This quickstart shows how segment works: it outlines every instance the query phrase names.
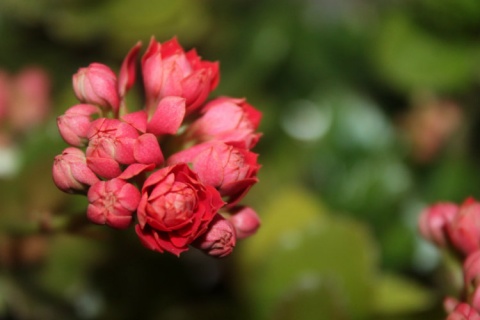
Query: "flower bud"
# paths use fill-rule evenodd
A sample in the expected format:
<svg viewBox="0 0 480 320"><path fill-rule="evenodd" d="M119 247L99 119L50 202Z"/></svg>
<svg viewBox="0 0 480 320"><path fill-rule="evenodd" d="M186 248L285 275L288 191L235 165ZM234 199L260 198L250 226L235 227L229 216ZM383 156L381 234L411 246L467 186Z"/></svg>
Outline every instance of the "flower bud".
<svg viewBox="0 0 480 320"><path fill-rule="evenodd" d="M252 148L258 141L260 134L255 132L258 127L261 117L261 113L242 99L237 99L226 97L222 97L211 101L202 110L203 115L191 125L188 131L189 138L202 142L212 140L219 140L230 144L234 144L248 149Z"/></svg>
<svg viewBox="0 0 480 320"><path fill-rule="evenodd" d="M87 210L87 217L93 222L99 224L106 224L110 227L120 229L127 228L131 222L133 212L136 211L140 198L140 192L135 186L120 179L115 178L107 181L100 181L94 184L89 190L87 195L89 203Z"/></svg>
<svg viewBox="0 0 480 320"><path fill-rule="evenodd" d="M118 112L120 100L117 90L117 78L115 74L108 66L98 63L93 63L85 68L80 68L78 72L73 77L73 86L75 94L79 100L85 103L97 105L107 109L112 109L116 113Z"/></svg>
<svg viewBox="0 0 480 320"><path fill-rule="evenodd" d="M252 208L248 207L238 207L233 209L228 219L233 226L236 232L237 239L243 239L253 235L257 231L260 226L260 219L257 214Z"/></svg>
<svg viewBox="0 0 480 320"><path fill-rule="evenodd" d="M422 236L426 239L441 247L447 246L448 242L446 227L451 222L458 211L458 206L452 203L438 203L425 209L421 214L419 220L419 229Z"/></svg>
<svg viewBox="0 0 480 320"><path fill-rule="evenodd" d="M232 146L219 141L212 141L200 144L174 154L168 160L168 164L183 163L187 163L191 164L192 168L198 175L201 181L218 189L222 196L229 197L229 205L232 206L242 198L246 193L258 180L256 176L260 166L257 162L257 154L251 152L245 149Z"/></svg>
<svg viewBox="0 0 480 320"><path fill-rule="evenodd" d="M109 179L116 177L121 172L119 164L131 164L136 162L134 153L135 146L139 135L137 130L129 124L116 119L99 118L91 123L87 135L89 141L86 153L89 166L94 172L102 177Z"/></svg>
<svg viewBox="0 0 480 320"><path fill-rule="evenodd" d="M454 248L464 255L467 255L475 251L480 249L480 203L471 198L469 198L460 206L452 221L447 226L447 231L451 242Z"/></svg>
<svg viewBox="0 0 480 320"><path fill-rule="evenodd" d="M87 165L85 156L82 150L71 147L65 149L62 154L55 157L52 171L54 183L61 190L68 193L84 193L90 186L99 181L98 177L93 172Z"/></svg>
<svg viewBox="0 0 480 320"><path fill-rule="evenodd" d="M233 225L227 220L217 213L211 223L208 230L193 243L195 247L214 257L222 258L230 254L235 246L236 242L236 237Z"/></svg>
<svg viewBox="0 0 480 320"><path fill-rule="evenodd" d="M88 141L87 135L92 119L92 115L99 114L99 110L97 106L86 104L78 104L68 109L65 114L57 118L57 124L60 134L65 141L72 146L81 147L86 145Z"/></svg>

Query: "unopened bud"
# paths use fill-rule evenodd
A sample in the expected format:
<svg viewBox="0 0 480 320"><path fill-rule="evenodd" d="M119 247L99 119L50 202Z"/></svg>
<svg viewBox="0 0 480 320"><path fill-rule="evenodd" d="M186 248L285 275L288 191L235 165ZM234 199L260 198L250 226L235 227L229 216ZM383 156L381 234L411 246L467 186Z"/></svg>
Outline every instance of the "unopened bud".
<svg viewBox="0 0 480 320"><path fill-rule="evenodd" d="M227 220L220 215L216 214L211 223L207 232L198 238L193 244L194 246L203 251L209 255L214 257L221 258L226 256L230 254L233 250L235 246L236 242L236 237L234 228L232 224Z"/></svg>

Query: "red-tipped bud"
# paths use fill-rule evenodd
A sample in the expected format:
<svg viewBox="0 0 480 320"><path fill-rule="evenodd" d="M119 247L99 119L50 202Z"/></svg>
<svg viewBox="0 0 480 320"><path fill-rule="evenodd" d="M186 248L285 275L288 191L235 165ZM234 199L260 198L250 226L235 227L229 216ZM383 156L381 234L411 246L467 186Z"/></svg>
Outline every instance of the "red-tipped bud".
<svg viewBox="0 0 480 320"><path fill-rule="evenodd" d="M238 207L231 211L231 215L228 219L231 223L235 229L236 233L237 239L243 239L253 235L257 231L261 224L260 219L256 212L252 208L248 207Z"/></svg>
<svg viewBox="0 0 480 320"><path fill-rule="evenodd" d="M117 78L115 74L108 66L98 63L93 63L85 68L80 68L78 72L73 77L73 86L75 94L79 100L85 103L97 105L107 109L111 109L116 113L118 112L120 100L117 88Z"/></svg>
<svg viewBox="0 0 480 320"><path fill-rule="evenodd" d="M65 114L57 118L57 125L61 136L67 143L73 146L80 147L84 146L88 143L87 134L92 120L92 116L100 113L99 108L93 105L85 104L78 104L68 109Z"/></svg>
<svg viewBox="0 0 480 320"><path fill-rule="evenodd" d="M447 236L447 225L451 222L458 211L458 206L452 203L438 203L425 209L421 214L419 220L419 229L422 236L426 239L441 247L445 247L449 242Z"/></svg>
<svg viewBox="0 0 480 320"><path fill-rule="evenodd" d="M199 237L192 245L213 257L222 258L229 255L235 247L236 241L235 229L231 223L220 215L218 213L213 219L206 233Z"/></svg>
<svg viewBox="0 0 480 320"><path fill-rule="evenodd" d="M120 179L113 179L106 181L100 181L95 184L89 189L88 194L89 205L87 209L87 217L93 222L99 224L106 224L112 228L123 229L129 226L132 220L132 214L136 211L140 198L140 192L136 187Z"/></svg>
<svg viewBox="0 0 480 320"><path fill-rule="evenodd" d="M90 186L99 181L98 177L93 172L87 165L85 156L82 150L71 147L64 150L62 154L55 157L52 171L53 175L53 179L57 187L61 190L68 193L85 193Z"/></svg>

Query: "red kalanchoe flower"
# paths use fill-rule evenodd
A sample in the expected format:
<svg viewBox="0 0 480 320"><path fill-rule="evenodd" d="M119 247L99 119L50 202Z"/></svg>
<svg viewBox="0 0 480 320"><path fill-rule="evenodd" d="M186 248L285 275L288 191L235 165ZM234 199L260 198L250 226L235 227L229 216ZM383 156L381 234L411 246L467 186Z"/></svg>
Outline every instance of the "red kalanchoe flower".
<svg viewBox="0 0 480 320"><path fill-rule="evenodd" d="M174 96L186 98L186 109L188 114L195 110L206 100L209 94L217 85L219 80L218 67L218 63L201 60L194 49L186 53L175 38L162 44L152 38L146 52L142 58L142 67L146 97L147 97L147 109L155 107L162 98L169 96Z"/></svg>
<svg viewBox="0 0 480 320"><path fill-rule="evenodd" d="M98 63L93 63L85 68L80 68L78 72L73 77L73 86L75 94L80 101L84 103L97 105L102 107L107 110L113 110L116 115L119 109L120 99L118 91L118 86L116 74L108 66Z"/></svg>
<svg viewBox="0 0 480 320"><path fill-rule="evenodd" d="M209 227L208 231L195 240L193 246L203 251L209 255L214 257L221 258L228 256L234 249L236 241L235 229L231 223L220 215L216 214Z"/></svg>
<svg viewBox="0 0 480 320"><path fill-rule="evenodd" d="M212 187L203 185L198 179L197 175L185 164L178 164L160 169L147 178L142 189L142 197L137 211L139 223L136 227L136 231L143 244L149 249L161 252L167 251L176 255L188 250L188 246L201 235L206 232L210 223L217 212L224 204L218 191Z"/></svg>
<svg viewBox="0 0 480 320"><path fill-rule="evenodd" d="M237 239L243 239L251 236L256 233L256 232L260 226L260 219L256 212L252 208L243 206L241 207L237 207L230 211L230 215L228 219L231 223L235 229L236 233Z"/></svg>
<svg viewBox="0 0 480 320"><path fill-rule="evenodd" d="M455 249L465 255L467 255L475 251L480 249L480 203L472 198L468 198L461 206L451 222L447 225L447 229L450 240Z"/></svg>
<svg viewBox="0 0 480 320"><path fill-rule="evenodd" d="M238 99L226 97L222 97L209 102L202 110L203 115L196 121L192 124L188 130L188 137L200 141L219 140L228 143L233 143L249 149L255 146L261 135L255 132L259 125L261 118L261 113L243 99Z"/></svg>
<svg viewBox="0 0 480 320"><path fill-rule="evenodd" d="M210 185L218 189L221 195L229 197L229 205L232 206L242 198L250 188L254 184L258 181L256 175L260 166L258 165L257 160L258 155L247 150L228 145L220 141L213 141L200 144L192 147L172 155L168 160L168 164L183 163L188 163L198 175L201 181L205 184Z"/></svg>
<svg viewBox="0 0 480 320"><path fill-rule="evenodd" d="M87 213L88 218L93 222L99 224L106 224L112 228L123 229L129 226L132 220L132 214L136 211L140 198L140 192L135 186L120 179L115 178L107 181L100 181L91 186L87 195L89 202Z"/></svg>
<svg viewBox="0 0 480 320"><path fill-rule="evenodd" d="M100 111L98 107L90 104L78 104L68 109L65 114L57 118L57 125L61 136L67 143L73 146L80 147L85 146L88 142L87 134L91 123L93 120L92 116L96 114L99 115Z"/></svg>
<svg viewBox="0 0 480 320"><path fill-rule="evenodd" d="M85 193L91 184L92 185L99 181L98 177L93 172L87 165L85 156L82 150L73 147L69 147L62 152L62 154L55 157L52 171L54 183L61 190L68 193Z"/></svg>
<svg viewBox="0 0 480 320"><path fill-rule="evenodd" d="M454 218L458 211L458 206L455 204L446 202L444 203L438 203L427 208L421 213L419 220L419 229L422 236L426 239L441 247L445 247L449 242L447 234L447 226Z"/></svg>

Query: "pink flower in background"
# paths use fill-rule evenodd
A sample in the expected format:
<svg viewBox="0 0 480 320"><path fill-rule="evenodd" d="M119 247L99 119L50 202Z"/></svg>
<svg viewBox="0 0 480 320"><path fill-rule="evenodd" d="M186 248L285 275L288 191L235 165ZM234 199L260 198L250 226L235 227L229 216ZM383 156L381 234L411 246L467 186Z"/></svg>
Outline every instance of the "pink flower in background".
<svg viewBox="0 0 480 320"><path fill-rule="evenodd" d="M154 173L145 181L142 191L142 197L138 209L138 219L139 223L136 228L137 233L145 246L153 250L161 252L167 251L177 255L184 251L188 250L188 245L205 232L216 213L224 204L218 192L213 187L203 185L198 179L197 175L185 164L178 164L161 169Z"/></svg>
<svg viewBox="0 0 480 320"><path fill-rule="evenodd" d="M49 75L41 67L26 67L20 71L17 75L12 76L4 72L0 72L0 119L8 123L10 128L16 132L22 132L27 131L45 121L50 111L51 100L50 99L51 87Z"/></svg>
<svg viewBox="0 0 480 320"><path fill-rule="evenodd" d="M25 130L40 123L45 120L50 110L51 101L50 100L50 79L48 75L43 69L36 67L30 67L23 70L16 76L14 86L13 106L10 107L9 112L12 125L20 130Z"/></svg>
<svg viewBox="0 0 480 320"><path fill-rule="evenodd" d="M74 92L82 104L74 105L56 120L60 134L69 145L86 149L67 148L73 152L57 156L53 169L54 180L58 187L67 192L84 192L88 197L87 217L93 222L119 229L128 227L136 218L136 233L143 245L152 250L179 255L193 246L212 256L223 257L231 253L238 237L244 238L254 234L259 226L259 218L251 208L235 207L258 180L257 173L260 167L257 161L258 155L250 150L261 136L257 131L262 114L242 99L220 98L204 104L210 93L217 86L219 79L218 63L202 60L194 50L185 52L176 39L161 43L152 38L141 60L142 78L145 91L145 107L132 107L130 113L126 95L136 82L136 61L142 43L137 43L129 52L123 61L118 76L107 66L97 63L81 68L73 77Z"/></svg>
<svg viewBox="0 0 480 320"><path fill-rule="evenodd" d="M107 66L99 63L91 63L88 67L79 69L77 73L73 77L73 86L75 94L80 101L88 104L92 104L100 106L107 110L111 109L116 113L118 112L120 101L120 99L117 88L118 87L116 74Z"/></svg>
<svg viewBox="0 0 480 320"><path fill-rule="evenodd" d="M55 157L53 168L53 179L57 187L64 192L71 193L86 192L90 186L99 181L98 177L93 172L87 165L85 156L82 150L70 147L64 150L62 154Z"/></svg>
<svg viewBox="0 0 480 320"><path fill-rule="evenodd" d="M132 214L136 211L140 198L140 192L135 186L120 179L115 178L107 181L100 181L94 184L89 190L87 195L89 202L87 213L88 218L93 222L99 224L106 224L114 228L120 229L127 228L130 224L132 220Z"/></svg>
<svg viewBox="0 0 480 320"><path fill-rule="evenodd" d="M220 215L217 215L213 218L209 230L194 241L193 246L203 251L209 255L215 257L222 258L230 254L235 247L236 241L235 229L231 223Z"/></svg>

